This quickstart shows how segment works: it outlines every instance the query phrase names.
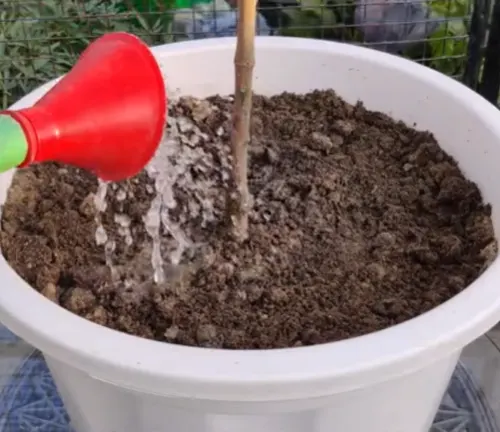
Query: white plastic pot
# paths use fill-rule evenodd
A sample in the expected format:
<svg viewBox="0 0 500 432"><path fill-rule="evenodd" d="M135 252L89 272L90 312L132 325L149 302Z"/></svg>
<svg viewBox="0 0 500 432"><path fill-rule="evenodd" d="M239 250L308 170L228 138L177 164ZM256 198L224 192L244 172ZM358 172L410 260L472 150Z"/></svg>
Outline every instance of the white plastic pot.
<svg viewBox="0 0 500 432"><path fill-rule="evenodd" d="M0 319L5 325L44 353L77 432L427 432L463 347L485 332L500 320L500 260L496 260L486 272L469 287L450 301L414 319L386 330L336 343L289 349L253 351L230 351L177 346L134 337L93 324L55 305L23 282L4 260L0 258ZM409 61L375 51L337 43L295 38L260 37L256 47L255 91L268 96L285 91L302 93L317 89L333 89L350 102L363 101L368 108L382 111L417 127L432 131L445 150L456 158L467 176L479 185L486 201L492 204L495 229L498 234L500 226L500 112L481 97L449 78ZM235 41L232 37L160 46L153 50L165 73L169 90L177 93L202 97L233 92L233 62ZM50 83L22 99L14 108L30 106L50 87ZM12 172L0 175L0 202L4 202L12 176Z"/></svg>

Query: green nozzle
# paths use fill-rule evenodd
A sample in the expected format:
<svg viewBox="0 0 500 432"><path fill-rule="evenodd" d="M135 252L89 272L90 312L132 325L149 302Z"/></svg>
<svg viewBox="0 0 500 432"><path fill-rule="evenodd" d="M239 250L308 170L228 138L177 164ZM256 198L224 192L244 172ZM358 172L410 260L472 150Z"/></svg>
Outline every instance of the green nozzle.
<svg viewBox="0 0 500 432"><path fill-rule="evenodd" d="M0 173L16 167L24 161L28 152L28 143L22 127L18 122L8 115L0 115Z"/></svg>

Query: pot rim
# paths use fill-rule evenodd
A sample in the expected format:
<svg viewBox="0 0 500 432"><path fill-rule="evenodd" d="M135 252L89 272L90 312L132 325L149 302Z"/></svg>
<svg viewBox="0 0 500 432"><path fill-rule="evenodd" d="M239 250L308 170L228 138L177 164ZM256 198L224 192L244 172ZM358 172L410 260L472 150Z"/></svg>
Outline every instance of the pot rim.
<svg viewBox="0 0 500 432"><path fill-rule="evenodd" d="M3 288L0 292L0 319L6 326L47 355L86 372L94 378L135 390L157 395L218 400L253 401L290 400L322 396L366 386L402 375L421 368L457 351L495 325L500 316L500 262L498 257L484 273L466 289L445 303L415 318L387 329L347 340L313 346L268 350L225 350L189 347L148 340L109 329L81 318L46 299L20 278L2 257L0 261ZM285 50L306 50L360 58L364 61L381 64L439 87L461 104L472 105L482 118L484 126L500 137L500 112L482 97L454 80L414 62L373 50L346 44L318 40L272 36L261 36L256 39L257 52L264 47ZM174 56L192 55L198 51L235 49L235 37L191 41L161 46L151 49L161 64ZM55 79L26 96L12 107L17 109L31 105L54 84ZM4 199L13 172L0 175L0 193Z"/></svg>

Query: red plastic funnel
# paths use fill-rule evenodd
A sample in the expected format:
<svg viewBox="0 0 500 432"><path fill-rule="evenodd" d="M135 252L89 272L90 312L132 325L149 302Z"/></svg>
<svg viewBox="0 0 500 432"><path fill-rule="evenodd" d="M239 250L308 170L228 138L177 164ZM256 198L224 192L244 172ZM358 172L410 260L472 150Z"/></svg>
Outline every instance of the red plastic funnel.
<svg viewBox="0 0 500 432"><path fill-rule="evenodd" d="M36 162L55 161L73 165L93 172L104 180L117 181L133 176L140 172L152 157L161 140L165 124L167 105L165 86L158 64L147 46L136 37L126 33L110 33L90 44L71 71L31 108L17 111L2 111L0 115L8 115L20 125L25 135L27 146L25 159L19 166L25 166Z"/></svg>

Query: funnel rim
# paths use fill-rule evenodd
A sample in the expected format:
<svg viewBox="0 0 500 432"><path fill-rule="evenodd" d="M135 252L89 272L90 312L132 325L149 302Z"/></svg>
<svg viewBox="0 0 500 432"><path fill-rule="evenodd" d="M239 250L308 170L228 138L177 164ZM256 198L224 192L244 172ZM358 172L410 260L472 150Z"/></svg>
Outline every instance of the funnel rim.
<svg viewBox="0 0 500 432"><path fill-rule="evenodd" d="M154 89L149 96L156 99L155 104L156 106L155 111L160 113L154 126L152 145L144 149L139 156L134 158L135 164L129 167L128 172L120 172L117 176L107 173L96 172L97 175L106 181L121 181L139 174L145 167L155 154L162 138L166 120L168 101L165 81L159 65L154 55L148 45L138 37L132 34L124 32L113 32L105 35L100 38L100 42L124 42L130 46L134 46L139 54L143 57L146 63L150 68L152 79L155 84ZM82 59L85 53L81 56Z"/></svg>

